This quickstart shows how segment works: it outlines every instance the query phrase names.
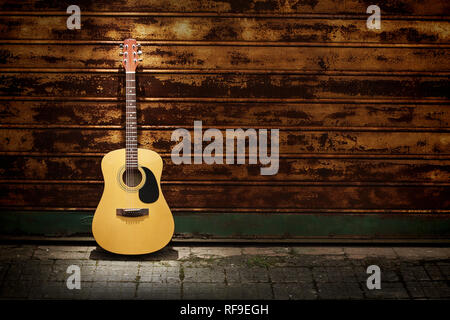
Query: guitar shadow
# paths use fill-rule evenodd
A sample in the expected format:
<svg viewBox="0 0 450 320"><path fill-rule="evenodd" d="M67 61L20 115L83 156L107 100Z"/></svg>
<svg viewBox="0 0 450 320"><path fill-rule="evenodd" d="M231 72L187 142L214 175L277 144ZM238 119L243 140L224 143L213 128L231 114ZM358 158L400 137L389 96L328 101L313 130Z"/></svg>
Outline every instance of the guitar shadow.
<svg viewBox="0 0 450 320"><path fill-rule="evenodd" d="M112 261L159 261L178 260L178 252L169 246L167 246L160 250L152 253L139 255L122 255L109 252L105 250L98 246L90 252L89 260Z"/></svg>

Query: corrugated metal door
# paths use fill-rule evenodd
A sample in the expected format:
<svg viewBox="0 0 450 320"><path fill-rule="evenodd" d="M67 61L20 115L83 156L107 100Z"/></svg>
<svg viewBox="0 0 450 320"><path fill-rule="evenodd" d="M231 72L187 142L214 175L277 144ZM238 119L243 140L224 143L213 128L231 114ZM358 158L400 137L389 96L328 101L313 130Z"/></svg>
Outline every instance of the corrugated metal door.
<svg viewBox="0 0 450 320"><path fill-rule="evenodd" d="M144 54L143 69L138 72L139 145L162 154L165 164L162 189L175 215L177 236L241 238L393 238L448 237L450 233L449 210L450 143L449 122L449 1L424 0L420 2L409 0L382 1L381 6L381 30L369 30L366 25L368 5L376 4L365 0L263 1L153 1L146 5L138 1L98 1L81 4L81 30L68 30L66 26L68 1L10 1L1 2L0 87L0 151L2 159L0 204L3 234L71 235L90 232L90 219L102 193L101 157L107 152L124 146L124 73L119 70L118 44L125 38L135 37L142 43ZM195 120L201 120L204 128L280 129L280 161L278 175L261 176L260 164L228 165L173 165L170 156L172 148L171 134L177 127L192 129Z"/></svg>

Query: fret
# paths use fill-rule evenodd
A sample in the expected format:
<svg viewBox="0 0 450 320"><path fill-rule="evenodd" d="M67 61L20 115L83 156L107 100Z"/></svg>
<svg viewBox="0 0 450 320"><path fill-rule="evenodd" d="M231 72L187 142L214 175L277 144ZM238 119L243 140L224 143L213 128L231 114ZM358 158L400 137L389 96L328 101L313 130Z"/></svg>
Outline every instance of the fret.
<svg viewBox="0 0 450 320"><path fill-rule="evenodd" d="M126 141L126 168L137 168L138 163L137 140L136 105L135 72L126 72L126 85L125 89L126 101L126 131L125 135Z"/></svg>

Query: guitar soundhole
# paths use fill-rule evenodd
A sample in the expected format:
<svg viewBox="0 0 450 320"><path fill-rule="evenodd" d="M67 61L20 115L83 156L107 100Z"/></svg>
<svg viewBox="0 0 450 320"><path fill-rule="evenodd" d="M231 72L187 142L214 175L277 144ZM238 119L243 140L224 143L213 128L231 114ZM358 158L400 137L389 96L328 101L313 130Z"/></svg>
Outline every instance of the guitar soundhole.
<svg viewBox="0 0 450 320"><path fill-rule="evenodd" d="M142 176L141 172L137 169L126 169L123 173L122 178L125 185L129 187L134 187L138 186L141 182L142 180Z"/></svg>

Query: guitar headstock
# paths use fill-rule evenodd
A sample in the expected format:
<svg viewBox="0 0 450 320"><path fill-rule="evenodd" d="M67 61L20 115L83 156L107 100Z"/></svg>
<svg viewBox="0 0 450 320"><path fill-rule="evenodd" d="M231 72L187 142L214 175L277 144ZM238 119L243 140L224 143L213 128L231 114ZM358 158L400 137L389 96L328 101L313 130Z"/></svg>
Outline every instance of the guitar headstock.
<svg viewBox="0 0 450 320"><path fill-rule="evenodd" d="M135 72L137 65L143 60L139 57L142 53L141 49L140 51L141 46L135 39L127 39L120 45L121 51L119 55L123 57L122 62L124 67L127 72Z"/></svg>

